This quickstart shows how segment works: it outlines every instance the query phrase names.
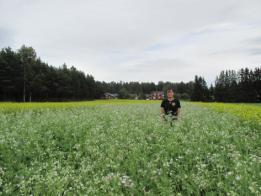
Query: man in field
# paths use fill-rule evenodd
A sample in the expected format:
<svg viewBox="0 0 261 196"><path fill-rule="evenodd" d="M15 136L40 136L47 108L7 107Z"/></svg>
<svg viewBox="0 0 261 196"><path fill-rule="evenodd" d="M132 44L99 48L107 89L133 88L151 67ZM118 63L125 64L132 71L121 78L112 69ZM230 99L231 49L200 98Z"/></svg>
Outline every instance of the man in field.
<svg viewBox="0 0 261 196"><path fill-rule="evenodd" d="M176 98L174 98L174 92L172 88L168 88L167 91L167 98L163 100L162 99L161 108L161 115L162 119L166 121L166 115L170 116L172 120L177 120L180 115L181 105L180 106L180 101Z"/></svg>

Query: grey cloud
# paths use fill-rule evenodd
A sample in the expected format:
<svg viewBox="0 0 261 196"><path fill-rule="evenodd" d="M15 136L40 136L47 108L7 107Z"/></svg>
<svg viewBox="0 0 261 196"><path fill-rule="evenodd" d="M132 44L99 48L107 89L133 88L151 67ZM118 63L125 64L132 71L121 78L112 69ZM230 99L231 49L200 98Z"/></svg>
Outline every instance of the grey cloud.
<svg viewBox="0 0 261 196"><path fill-rule="evenodd" d="M0 26L0 47L6 47L12 45L14 41L14 31L13 33L10 29L3 27Z"/></svg>
<svg viewBox="0 0 261 196"><path fill-rule="evenodd" d="M244 48L237 48L222 50L217 51L209 53L209 55L233 55L237 54L250 55L261 55L261 47L246 47Z"/></svg>
<svg viewBox="0 0 261 196"><path fill-rule="evenodd" d="M94 75L96 79L109 81L114 80L131 80L158 81L163 78L168 79L174 78L185 81L193 79L195 74L199 74L214 78L216 73L224 68L216 65L238 64L238 65L255 63L260 61L259 49L261 29L260 19L261 15L260 9L261 5L261 0L251 0L251 2L243 0L223 0L219 1L199 0L182 1L178 0L98 0L77 0L73 1L55 0L29 0L25 1L17 0L12 1L6 0L0 0L0 47L12 46L15 50L23 44L33 46L41 58L51 64L58 66L65 62L69 65L74 65L78 68ZM253 41L243 43L244 39ZM179 73L174 73L175 68Z"/></svg>
<svg viewBox="0 0 261 196"><path fill-rule="evenodd" d="M147 73L152 71L153 72L162 72L178 69L182 69L188 65L185 61L177 59L157 59L155 60L145 61L137 64L131 65L126 66L126 70L137 72L135 71L146 71Z"/></svg>
<svg viewBox="0 0 261 196"><path fill-rule="evenodd" d="M249 40L247 40L248 43L253 44L257 44L261 45L261 36L258 36Z"/></svg>
<svg viewBox="0 0 261 196"><path fill-rule="evenodd" d="M249 51L251 55L261 55L261 48L252 48L254 49L250 49Z"/></svg>

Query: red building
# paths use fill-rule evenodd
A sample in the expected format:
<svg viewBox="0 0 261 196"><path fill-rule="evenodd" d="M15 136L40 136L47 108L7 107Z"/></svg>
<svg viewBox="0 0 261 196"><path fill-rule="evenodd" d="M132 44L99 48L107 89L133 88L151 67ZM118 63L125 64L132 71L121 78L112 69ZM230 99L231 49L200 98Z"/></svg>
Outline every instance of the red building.
<svg viewBox="0 0 261 196"><path fill-rule="evenodd" d="M151 91L150 98L150 99L155 100L160 100L164 99L164 92L162 91L153 91L152 93Z"/></svg>

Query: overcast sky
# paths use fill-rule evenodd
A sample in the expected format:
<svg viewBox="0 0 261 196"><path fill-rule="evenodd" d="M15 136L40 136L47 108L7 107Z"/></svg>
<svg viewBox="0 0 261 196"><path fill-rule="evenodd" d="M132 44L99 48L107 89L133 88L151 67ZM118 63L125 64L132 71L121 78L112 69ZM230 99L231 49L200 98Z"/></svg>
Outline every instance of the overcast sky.
<svg viewBox="0 0 261 196"><path fill-rule="evenodd" d="M194 79L194 74L204 76L208 83L213 82L221 70L228 69L237 69L244 67L254 68L261 65L261 0L127 0L0 0L0 48L9 46L16 50L24 44L33 47L42 60L54 66L61 66L64 62L69 66L74 66L78 69L93 75L96 80L105 81L137 81L152 82L165 81L178 82L182 81L186 82Z"/></svg>

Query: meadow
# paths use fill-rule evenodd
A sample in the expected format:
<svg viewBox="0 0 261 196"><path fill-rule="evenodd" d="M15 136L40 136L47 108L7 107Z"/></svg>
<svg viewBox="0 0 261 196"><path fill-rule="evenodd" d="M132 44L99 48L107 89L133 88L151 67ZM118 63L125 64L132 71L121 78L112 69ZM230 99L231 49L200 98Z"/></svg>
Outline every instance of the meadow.
<svg viewBox="0 0 261 196"><path fill-rule="evenodd" d="M5 195L128 195L248 195L261 195L261 141L260 106L243 104L239 105L235 104L200 103L182 102L182 117L170 126L170 122L163 122L159 115L160 101L143 101L115 100L113 101L75 102L61 103L0 103L0 194Z"/></svg>

